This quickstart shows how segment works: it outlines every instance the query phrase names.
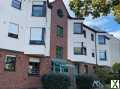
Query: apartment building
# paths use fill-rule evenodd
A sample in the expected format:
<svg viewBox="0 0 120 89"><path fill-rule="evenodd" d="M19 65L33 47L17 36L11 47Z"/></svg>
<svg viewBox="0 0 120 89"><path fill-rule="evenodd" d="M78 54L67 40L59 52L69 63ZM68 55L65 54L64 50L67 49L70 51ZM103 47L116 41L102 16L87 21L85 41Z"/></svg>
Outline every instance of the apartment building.
<svg viewBox="0 0 120 89"><path fill-rule="evenodd" d="M50 4L48 0L2 0L0 8L0 46L0 89L41 89L42 86L41 81L41 76L50 72L54 72L67 74L72 77L75 74L83 74L85 73L90 74L94 74L95 69L96 65L111 67L114 62L120 62L120 41L112 36L105 32L100 32L87 26L83 24L84 18L74 18L70 16L62 0L56 0Z"/></svg>
<svg viewBox="0 0 120 89"><path fill-rule="evenodd" d="M1 26L0 33L0 89L23 89L36 88L41 87L40 80L41 76L44 74L48 73L51 69L50 70L51 65L50 58L50 39L51 19L51 10L48 5L47 0L37 0L39 1L31 0L2 0L0 3L3 3L0 7L0 28Z"/></svg>
<svg viewBox="0 0 120 89"><path fill-rule="evenodd" d="M93 73L94 73L94 69L96 65L96 31L83 24L83 20L78 20L80 19L74 20L69 19L68 22L69 26L68 27L69 31L68 29L68 59L69 59L75 63L76 70L77 74L86 73L90 72Z"/></svg>

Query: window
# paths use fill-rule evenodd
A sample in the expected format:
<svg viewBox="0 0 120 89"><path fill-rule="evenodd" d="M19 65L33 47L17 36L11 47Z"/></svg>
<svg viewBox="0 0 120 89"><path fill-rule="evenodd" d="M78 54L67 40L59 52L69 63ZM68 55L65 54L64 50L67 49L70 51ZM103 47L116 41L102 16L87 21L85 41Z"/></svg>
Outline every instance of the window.
<svg viewBox="0 0 120 89"><path fill-rule="evenodd" d="M32 27L31 30L30 44L37 45L45 45L45 30L46 32L45 28L36 27Z"/></svg>
<svg viewBox="0 0 120 89"><path fill-rule="evenodd" d="M76 75L80 74L80 67L79 63L76 63L75 65L75 69Z"/></svg>
<svg viewBox="0 0 120 89"><path fill-rule="evenodd" d="M63 10L62 9L58 9L57 12L57 14L61 19L64 15Z"/></svg>
<svg viewBox="0 0 120 89"><path fill-rule="evenodd" d="M44 2L34 1L32 7L32 16L39 17L45 17L46 15L46 2Z"/></svg>
<svg viewBox="0 0 120 89"><path fill-rule="evenodd" d="M91 40L94 41L94 36L95 35L91 34Z"/></svg>
<svg viewBox="0 0 120 89"><path fill-rule="evenodd" d="M59 63L55 62L52 62L52 71L58 73L67 73L68 71L68 66L67 68L66 64Z"/></svg>
<svg viewBox="0 0 120 89"><path fill-rule="evenodd" d="M64 32L63 31L63 27L59 26L57 26L57 36L59 37L63 37Z"/></svg>
<svg viewBox="0 0 120 89"><path fill-rule="evenodd" d="M15 71L16 60L16 56L8 55L5 57L5 71Z"/></svg>
<svg viewBox="0 0 120 89"><path fill-rule="evenodd" d="M80 54L84 55L87 55L87 49L84 47L81 48L82 53Z"/></svg>
<svg viewBox="0 0 120 89"><path fill-rule="evenodd" d="M29 59L29 63L28 74L31 75L39 75L40 71L39 72L40 62L39 58L31 58Z"/></svg>
<svg viewBox="0 0 120 89"><path fill-rule="evenodd" d="M81 55L81 48L79 47L74 47L74 55Z"/></svg>
<svg viewBox="0 0 120 89"><path fill-rule="evenodd" d="M84 47L74 47L74 55L86 55L87 53L86 48Z"/></svg>
<svg viewBox="0 0 120 89"><path fill-rule="evenodd" d="M82 28L81 23L74 23L74 34L80 34L82 32Z"/></svg>
<svg viewBox="0 0 120 89"><path fill-rule="evenodd" d="M95 57L95 53L92 53L92 57Z"/></svg>
<svg viewBox="0 0 120 89"><path fill-rule="evenodd" d="M99 35L98 38L98 43L101 44L105 44L106 43L105 36L103 35Z"/></svg>
<svg viewBox="0 0 120 89"><path fill-rule="evenodd" d="M85 39L86 37L86 31L84 29L83 33Z"/></svg>
<svg viewBox="0 0 120 89"><path fill-rule="evenodd" d="M107 60L106 51L100 51L99 54L99 59L102 60L106 61Z"/></svg>
<svg viewBox="0 0 120 89"><path fill-rule="evenodd" d="M22 0L12 0L12 7L16 8L17 9L21 9L21 6Z"/></svg>
<svg viewBox="0 0 120 89"><path fill-rule="evenodd" d="M63 58L63 48L58 46L56 46L56 57L59 58Z"/></svg>
<svg viewBox="0 0 120 89"><path fill-rule="evenodd" d="M84 73L88 74L88 65L86 65L84 66L85 70Z"/></svg>
<svg viewBox="0 0 120 89"><path fill-rule="evenodd" d="M18 34L19 26L18 24L10 23L9 24L8 33L8 37L17 38L18 38Z"/></svg>

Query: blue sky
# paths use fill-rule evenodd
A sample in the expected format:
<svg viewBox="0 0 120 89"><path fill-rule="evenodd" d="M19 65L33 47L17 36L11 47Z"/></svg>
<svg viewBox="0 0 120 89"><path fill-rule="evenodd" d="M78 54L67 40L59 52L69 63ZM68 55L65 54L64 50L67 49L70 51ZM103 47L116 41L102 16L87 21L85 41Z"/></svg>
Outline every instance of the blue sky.
<svg viewBox="0 0 120 89"><path fill-rule="evenodd" d="M120 24L119 24L115 21L115 17L111 15L107 15L109 16L104 16L96 19L92 19L91 16L87 17L86 18L84 22L85 24L89 26L94 28L95 27L100 28L98 29L103 30L109 32L109 33L114 35L116 37L120 39ZM66 7L68 10L71 16L74 16L74 14L69 8L69 0L63 0L66 6ZM55 0L51 0L49 1L53 1Z"/></svg>

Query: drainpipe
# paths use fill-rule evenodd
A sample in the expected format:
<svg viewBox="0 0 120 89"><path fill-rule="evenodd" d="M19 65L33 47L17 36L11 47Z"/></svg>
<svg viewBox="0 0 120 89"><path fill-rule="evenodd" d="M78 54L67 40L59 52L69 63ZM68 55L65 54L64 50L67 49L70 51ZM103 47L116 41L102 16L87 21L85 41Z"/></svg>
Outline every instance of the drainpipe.
<svg viewBox="0 0 120 89"><path fill-rule="evenodd" d="M98 32L95 32L95 46L96 58L96 68L98 65L97 54L97 47L96 36L97 36L96 33Z"/></svg>

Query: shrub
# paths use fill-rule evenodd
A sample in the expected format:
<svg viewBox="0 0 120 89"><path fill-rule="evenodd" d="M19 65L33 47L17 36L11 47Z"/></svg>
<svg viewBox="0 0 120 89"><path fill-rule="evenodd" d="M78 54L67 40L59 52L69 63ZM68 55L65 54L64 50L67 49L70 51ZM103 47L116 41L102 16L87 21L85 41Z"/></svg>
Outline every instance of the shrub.
<svg viewBox="0 0 120 89"><path fill-rule="evenodd" d="M97 67L96 69L96 73L97 77L101 80L101 82L106 84L110 84L110 82L113 78L114 80L114 75L113 75L111 70L106 68Z"/></svg>
<svg viewBox="0 0 120 89"><path fill-rule="evenodd" d="M93 81L97 79L96 77L89 75L78 75L76 78L76 85L77 89L90 89L92 87Z"/></svg>
<svg viewBox="0 0 120 89"><path fill-rule="evenodd" d="M120 63L115 63L112 67L113 72L114 76L114 79L119 80L120 80Z"/></svg>
<svg viewBox="0 0 120 89"><path fill-rule="evenodd" d="M42 81L43 87L45 89L68 89L71 84L70 85L70 80L68 76L63 74L51 73L49 74L47 74L42 77Z"/></svg>

